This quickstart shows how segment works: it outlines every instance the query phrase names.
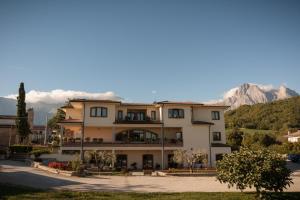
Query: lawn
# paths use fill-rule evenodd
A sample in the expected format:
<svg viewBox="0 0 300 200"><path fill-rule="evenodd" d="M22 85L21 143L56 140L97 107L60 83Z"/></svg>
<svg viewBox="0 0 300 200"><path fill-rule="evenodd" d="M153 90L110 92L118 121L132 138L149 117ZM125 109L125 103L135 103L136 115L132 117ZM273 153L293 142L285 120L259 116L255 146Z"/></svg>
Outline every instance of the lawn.
<svg viewBox="0 0 300 200"><path fill-rule="evenodd" d="M113 200L143 200L147 199L154 200L164 199L171 200L180 200L185 199L200 200L220 200L218 199L227 200L255 200L255 193L203 193L199 192L189 193L142 193L110 192L84 192L62 191L47 191L35 189L27 187L18 186L6 184L0 184L0 199L13 199L17 200L22 199L61 199L90 199ZM270 199L277 199L294 200L299 199L300 193L283 193L281 194L271 194Z"/></svg>

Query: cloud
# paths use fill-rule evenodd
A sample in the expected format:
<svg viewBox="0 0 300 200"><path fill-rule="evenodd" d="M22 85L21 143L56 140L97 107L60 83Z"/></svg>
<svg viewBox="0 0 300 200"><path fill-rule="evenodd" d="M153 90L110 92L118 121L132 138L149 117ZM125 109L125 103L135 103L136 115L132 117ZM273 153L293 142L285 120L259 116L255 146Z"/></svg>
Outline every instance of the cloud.
<svg viewBox="0 0 300 200"><path fill-rule="evenodd" d="M204 104L215 105L223 105L224 104L224 100L222 99L218 99L216 100L211 100L203 102Z"/></svg>
<svg viewBox="0 0 300 200"><path fill-rule="evenodd" d="M53 103L63 103L67 101L69 99L80 98L93 99L118 100L122 100L122 98L116 95L114 92L110 91L102 93L92 93L81 91L65 90L58 89L47 92L32 90L27 93L26 94L26 102L28 103L45 102L50 104ZM9 98L16 99L18 95L16 94L12 94L4 97Z"/></svg>
<svg viewBox="0 0 300 200"><path fill-rule="evenodd" d="M223 99L226 99L233 96L235 92L240 88L236 87L234 88L233 88L223 94Z"/></svg>
<svg viewBox="0 0 300 200"><path fill-rule="evenodd" d="M258 85L259 88L265 91L268 91L276 89L275 88L273 85L269 84L269 85L255 84L253 85Z"/></svg>

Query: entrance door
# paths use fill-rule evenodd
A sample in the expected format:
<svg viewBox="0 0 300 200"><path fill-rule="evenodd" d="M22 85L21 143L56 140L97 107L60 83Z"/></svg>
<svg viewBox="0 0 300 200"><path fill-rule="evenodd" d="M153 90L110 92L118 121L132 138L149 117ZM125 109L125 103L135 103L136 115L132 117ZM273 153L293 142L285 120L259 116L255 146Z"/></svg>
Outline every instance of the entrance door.
<svg viewBox="0 0 300 200"><path fill-rule="evenodd" d="M143 169L153 169L153 155L151 154L147 154L143 155Z"/></svg>
<svg viewBox="0 0 300 200"><path fill-rule="evenodd" d="M127 169L127 155L125 154L117 154L116 157L116 168L119 169Z"/></svg>

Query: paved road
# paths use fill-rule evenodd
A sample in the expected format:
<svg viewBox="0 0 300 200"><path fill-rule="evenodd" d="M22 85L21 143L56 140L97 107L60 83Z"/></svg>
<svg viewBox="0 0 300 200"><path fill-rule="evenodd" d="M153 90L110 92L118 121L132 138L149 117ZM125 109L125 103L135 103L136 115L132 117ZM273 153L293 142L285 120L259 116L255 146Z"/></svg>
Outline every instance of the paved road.
<svg viewBox="0 0 300 200"><path fill-rule="evenodd" d="M18 184L45 189L64 189L80 191L115 191L138 192L211 192L238 191L232 188L229 190L226 185L218 183L215 177L155 177L145 176L139 177L127 176L100 176L96 178L67 177L46 172L38 169L27 166L21 162L2 160L0 163L0 182ZM300 176L293 176L294 186L293 184L287 191L300 191Z"/></svg>

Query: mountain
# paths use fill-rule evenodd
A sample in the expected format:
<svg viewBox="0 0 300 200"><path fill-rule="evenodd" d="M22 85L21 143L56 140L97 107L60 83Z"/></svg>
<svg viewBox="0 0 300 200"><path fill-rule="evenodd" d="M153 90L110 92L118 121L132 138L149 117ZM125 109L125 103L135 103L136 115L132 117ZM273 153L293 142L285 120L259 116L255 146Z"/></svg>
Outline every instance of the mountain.
<svg viewBox="0 0 300 200"><path fill-rule="evenodd" d="M61 107L63 105L62 103L58 103L54 104L54 103L37 102L35 103L27 103L26 105L27 109L29 108L33 108L34 110L34 125L45 125L46 123L46 116L48 116L48 118L52 117L56 112L57 108ZM16 109L17 101L13 99L8 98L0 97L0 114L3 115L16 115Z"/></svg>
<svg viewBox="0 0 300 200"><path fill-rule="evenodd" d="M223 101L224 104L230 106L231 110L239 107L242 105L253 105L259 103L266 103L274 101L288 98L298 96L300 95L296 92L290 89L285 86L281 86L277 89L267 86L263 86L256 84L255 84L246 83L238 87L232 89L225 93Z"/></svg>
<svg viewBox="0 0 300 200"><path fill-rule="evenodd" d="M227 128L240 127L238 128L260 129L267 130L286 131L289 129L293 129L295 130L300 129L300 96L296 97L287 98L282 100L278 100L267 103L261 103L253 105L243 105L238 108L234 110L229 111L225 113L225 124Z"/></svg>

